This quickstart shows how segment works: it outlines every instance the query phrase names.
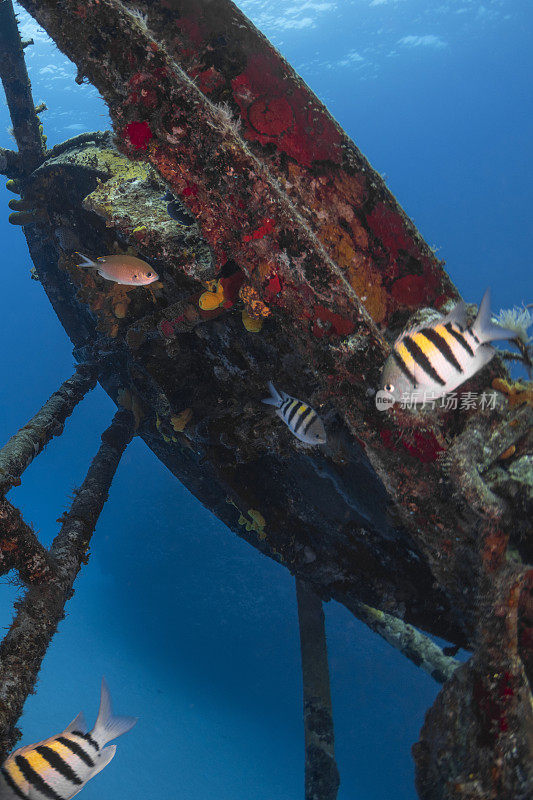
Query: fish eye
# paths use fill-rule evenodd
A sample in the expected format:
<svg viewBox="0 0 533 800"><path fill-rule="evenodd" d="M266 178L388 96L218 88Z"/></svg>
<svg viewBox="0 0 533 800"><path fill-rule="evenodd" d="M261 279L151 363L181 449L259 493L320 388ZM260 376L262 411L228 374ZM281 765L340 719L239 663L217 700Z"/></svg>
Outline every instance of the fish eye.
<svg viewBox="0 0 533 800"><path fill-rule="evenodd" d="M151 272L147 272L146 275L146 277L152 277L153 273Z"/></svg>
<svg viewBox="0 0 533 800"><path fill-rule="evenodd" d="M391 393L394 391L394 387L393 385L389 383L390 384L385 385L384 388L385 391Z"/></svg>

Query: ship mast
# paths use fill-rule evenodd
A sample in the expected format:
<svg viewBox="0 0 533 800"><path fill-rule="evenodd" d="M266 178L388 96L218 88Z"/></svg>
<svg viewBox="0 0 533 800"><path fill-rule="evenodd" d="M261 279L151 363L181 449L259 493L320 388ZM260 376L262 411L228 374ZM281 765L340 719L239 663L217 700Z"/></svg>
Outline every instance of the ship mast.
<svg viewBox="0 0 533 800"><path fill-rule="evenodd" d="M24 57L24 48L34 43L30 40L23 43L20 37L16 18L11 0L0 0L0 74L13 125L13 135L17 144L19 159L14 159L12 155L3 154L4 164L2 164L2 151L0 151L0 171L10 175L14 172L31 173L43 160L47 151L41 125L32 96L31 88Z"/></svg>

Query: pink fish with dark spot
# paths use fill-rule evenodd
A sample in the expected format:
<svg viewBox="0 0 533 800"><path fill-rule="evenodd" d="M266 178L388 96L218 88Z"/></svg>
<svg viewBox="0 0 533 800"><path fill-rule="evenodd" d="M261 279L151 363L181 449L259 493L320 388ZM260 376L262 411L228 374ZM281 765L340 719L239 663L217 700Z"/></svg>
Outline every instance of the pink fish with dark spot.
<svg viewBox="0 0 533 800"><path fill-rule="evenodd" d="M78 251L77 255L84 259L83 262L78 264L77 267L84 268L95 269L104 279L112 281L119 284L134 286L142 286L150 284L159 279L159 277L155 270L146 262L136 257L128 255L109 255L97 258L96 262Z"/></svg>

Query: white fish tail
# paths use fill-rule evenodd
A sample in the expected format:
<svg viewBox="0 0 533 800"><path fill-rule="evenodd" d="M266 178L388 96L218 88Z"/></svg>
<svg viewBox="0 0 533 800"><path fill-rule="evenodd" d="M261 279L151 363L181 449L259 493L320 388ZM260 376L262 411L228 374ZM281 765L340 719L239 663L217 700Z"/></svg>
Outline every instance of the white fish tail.
<svg viewBox="0 0 533 800"><path fill-rule="evenodd" d="M102 682L100 707L97 719L92 734L93 738L97 741L101 748L108 742L122 735L130 730L137 723L137 718L127 717L113 716L112 711L110 694L105 680L103 677Z"/></svg>
<svg viewBox="0 0 533 800"><path fill-rule="evenodd" d="M516 338L516 332L502 327L491 320L490 301L490 288L487 288L481 302L476 319L472 326L472 331L482 343L498 340L511 339Z"/></svg>
<svg viewBox="0 0 533 800"><path fill-rule="evenodd" d="M270 397L262 399L262 403L275 406L279 408L283 402L283 398L276 389L271 381L269 381L268 385L271 393Z"/></svg>
<svg viewBox="0 0 533 800"><path fill-rule="evenodd" d="M93 260L88 257L82 253L76 250L76 255L80 256L84 261L76 266L84 268L97 268L99 265Z"/></svg>

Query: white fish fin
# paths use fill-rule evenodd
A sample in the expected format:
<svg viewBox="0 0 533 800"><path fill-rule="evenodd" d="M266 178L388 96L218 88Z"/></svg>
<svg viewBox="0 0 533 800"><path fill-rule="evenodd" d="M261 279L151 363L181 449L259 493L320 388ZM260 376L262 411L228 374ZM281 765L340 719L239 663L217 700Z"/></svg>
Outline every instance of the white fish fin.
<svg viewBox="0 0 533 800"><path fill-rule="evenodd" d="M451 322L456 324L464 329L467 324L467 311L465 302L461 299L454 307L439 323L444 325Z"/></svg>
<svg viewBox="0 0 533 800"><path fill-rule="evenodd" d="M137 718L127 717L113 716L111 706L111 699L105 678L102 679L101 697L99 713L92 734L94 739L98 742L101 747L108 742L122 735L131 729L137 723Z"/></svg>
<svg viewBox="0 0 533 800"><path fill-rule="evenodd" d="M69 795L69 800L71 800L71 798L77 795L85 786L87 782L85 782L81 787L77 788L74 792Z"/></svg>
<svg viewBox="0 0 533 800"><path fill-rule="evenodd" d="M105 268L97 268L97 271L100 276L107 280L112 280L109 276L109 275L105 270Z"/></svg>
<svg viewBox="0 0 533 800"><path fill-rule="evenodd" d="M397 345L407 336L412 336L424 329L434 327L438 324L444 325L449 322L452 322L464 329L467 324L466 304L461 299L447 315L437 319L433 319L427 322L415 324L408 328L403 330L396 339L393 346Z"/></svg>
<svg viewBox="0 0 533 800"><path fill-rule="evenodd" d="M497 350L489 344L481 344L477 349L475 353L475 357L474 361L475 365L475 370L470 377L471 377L487 365L494 356Z"/></svg>
<svg viewBox="0 0 533 800"><path fill-rule="evenodd" d="M84 716L84 712L80 712L70 724L65 728L64 733L69 733L73 731L78 731L82 733L87 733L88 729Z"/></svg>
<svg viewBox="0 0 533 800"><path fill-rule="evenodd" d="M472 326L472 331L479 339L483 343L497 340L510 339L516 338L516 332L504 328L491 321L490 300L490 288L487 288L480 304L476 319Z"/></svg>
<svg viewBox="0 0 533 800"><path fill-rule="evenodd" d="M103 770L110 762L114 758L116 751L116 745L111 745L104 748L100 754L93 773L91 774L91 778Z"/></svg>
<svg viewBox="0 0 533 800"><path fill-rule="evenodd" d="M399 345L402 340L409 332L410 331L402 331L396 338L392 344L392 348L394 348L398 345Z"/></svg>
<svg viewBox="0 0 533 800"><path fill-rule="evenodd" d="M401 332L393 343L393 348L397 345L404 339L408 336L412 336L417 333L425 327L429 326L422 324L418 324L405 329Z"/></svg>
<svg viewBox="0 0 533 800"><path fill-rule="evenodd" d="M88 257L82 253L78 251L74 254L80 256L84 261L76 266L83 268L96 268L97 266L96 262Z"/></svg>
<svg viewBox="0 0 533 800"><path fill-rule="evenodd" d="M262 403L275 406L279 408L282 402L282 397L276 389L271 381L269 381L268 385L271 393L270 397L266 398L261 401Z"/></svg>

